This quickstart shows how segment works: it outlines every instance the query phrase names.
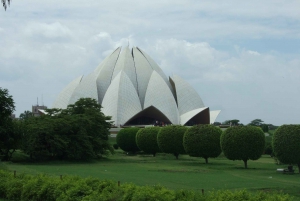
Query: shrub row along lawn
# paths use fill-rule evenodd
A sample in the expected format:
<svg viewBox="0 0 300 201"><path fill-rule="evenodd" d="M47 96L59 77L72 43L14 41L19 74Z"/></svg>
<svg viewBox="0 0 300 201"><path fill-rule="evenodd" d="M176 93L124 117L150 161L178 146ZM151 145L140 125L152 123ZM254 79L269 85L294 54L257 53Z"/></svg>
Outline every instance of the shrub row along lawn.
<svg viewBox="0 0 300 201"><path fill-rule="evenodd" d="M271 194L262 192L256 193L250 193L245 190L235 191L234 192L226 190L208 192L206 196L199 192L184 190L171 190L159 185L151 186L138 186L130 183L119 185L114 181L91 178L81 178L77 176L68 176L61 178L56 178L44 175L34 175L22 174L15 176L7 171L3 170L0 170L0 197L12 200L53 201L51 200L64 201L90 200L97 201L108 201L112 200L116 201L120 200L125 201L165 201L174 200L178 201L183 200L190 201L197 200L201 201L220 200L230 200L234 201L239 200L259 200L263 201L265 200L272 201L276 200L285 201L293 200L290 196L282 194Z"/></svg>
<svg viewBox="0 0 300 201"><path fill-rule="evenodd" d="M119 180L122 186L125 183L133 183L140 186L151 186L160 184L172 190L185 189L200 192L204 189L206 195L208 191L219 190L230 190L230 191L247 189L250 192L257 193L261 191L265 192L276 193L282 192L294 196L295 200L300 200L300 174L295 174L291 175L276 172L276 168L287 168L287 165L277 165L272 157L265 155L256 161L249 161L250 168L244 170L242 161L232 161L227 159L222 155L217 158L210 160L210 163L206 164L204 159L183 155L177 160L170 154L158 153L155 157L141 153L134 155L129 155L125 154L120 150L116 150L116 154L105 159L85 162L55 161L37 163L27 162L20 162L20 160L24 160L24 156L19 153L13 156L13 162L2 163L3 168L11 172L16 170L18 175L24 173L33 175L46 174L59 179L61 174L64 177L70 175L83 177L85 178L90 177L102 180L113 180L115 185Z"/></svg>

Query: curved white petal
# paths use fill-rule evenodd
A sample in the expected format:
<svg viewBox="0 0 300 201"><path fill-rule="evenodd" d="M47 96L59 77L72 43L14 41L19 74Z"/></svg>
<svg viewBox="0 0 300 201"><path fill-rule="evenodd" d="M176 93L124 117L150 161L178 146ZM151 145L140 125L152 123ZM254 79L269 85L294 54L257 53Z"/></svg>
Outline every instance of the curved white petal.
<svg viewBox="0 0 300 201"><path fill-rule="evenodd" d="M102 104L103 109L102 110L104 114L108 116L112 116L112 120L113 120L115 125L123 125L132 117L141 111L142 109L139 98L135 89L131 81L127 75L122 70L114 79L108 89L104 97Z"/></svg>
<svg viewBox="0 0 300 201"><path fill-rule="evenodd" d="M214 111L210 111L210 124L214 123L216 119L221 111L222 110L216 110Z"/></svg>
<svg viewBox="0 0 300 201"><path fill-rule="evenodd" d="M193 110L181 115L180 118L180 123L181 125L185 125L187 122L197 115L201 114L203 112L208 109L209 109L208 107L204 107L202 108L198 108L194 110ZM201 122L201 119L199 123L205 123L207 124L209 120L209 113L203 115L205 115L205 116L203 121Z"/></svg>
<svg viewBox="0 0 300 201"><path fill-rule="evenodd" d="M86 97L92 98L98 100L97 88L96 83L96 77L95 73L92 73L87 76L83 77L83 78L80 83L76 88L70 99L69 104L74 104L78 99L83 98L88 98Z"/></svg>
<svg viewBox="0 0 300 201"><path fill-rule="evenodd" d="M172 93L170 90L168 86L160 75L155 71L153 71L147 89L144 106L143 108L146 108L150 106L153 106L163 113L171 122L173 124L179 124L179 116L176 103Z"/></svg>
<svg viewBox="0 0 300 201"><path fill-rule="evenodd" d="M112 53L101 68L99 72L99 74L96 80L98 93L98 101L101 105L102 104L103 98L110 84L111 84L113 72L121 50L121 48L119 47Z"/></svg>
<svg viewBox="0 0 300 201"><path fill-rule="evenodd" d="M125 47L120 54L116 64L115 67L112 78L113 79L117 76L120 71L123 70L123 72L125 72L133 84L136 90L137 91L138 91L137 84L137 79L135 67L133 58L130 50L129 47Z"/></svg>
<svg viewBox="0 0 300 201"><path fill-rule="evenodd" d="M154 70L163 78L173 94L174 98L175 96L174 90L169 81L167 77L162 70L152 58L139 48L137 46L137 49L141 52L148 62L152 68Z"/></svg>
<svg viewBox="0 0 300 201"><path fill-rule="evenodd" d="M133 57L135 65L137 77L137 81L138 93L142 107L144 105L145 97L146 92L149 80L153 70L148 62L142 54L137 48L133 47Z"/></svg>
<svg viewBox="0 0 300 201"><path fill-rule="evenodd" d="M83 76L80 76L67 85L60 93L53 104L52 108L59 108L63 109L67 108L68 105L70 101L70 99L74 91L79 84Z"/></svg>
<svg viewBox="0 0 300 201"><path fill-rule="evenodd" d="M175 87L175 91L177 97L178 109L180 115L184 114L195 109L205 107L202 100L193 87L180 77L176 75L175 74L172 78L173 83L174 81Z"/></svg>

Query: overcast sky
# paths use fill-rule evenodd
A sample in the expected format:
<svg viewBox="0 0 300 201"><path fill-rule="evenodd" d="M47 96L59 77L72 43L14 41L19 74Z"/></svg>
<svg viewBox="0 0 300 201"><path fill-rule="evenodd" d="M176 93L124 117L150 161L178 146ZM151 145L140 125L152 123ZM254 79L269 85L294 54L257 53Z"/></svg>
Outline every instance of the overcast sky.
<svg viewBox="0 0 300 201"><path fill-rule="evenodd" d="M137 46L153 58L168 76L176 73L192 85L200 95L205 105L212 110L222 110L216 121L222 122L229 119L239 119L244 125L257 118L274 125L289 124L299 124L300 102L300 1L257 0L247 1L234 0L220 1L161 0L157 1L123 0L100 1L96 0L83 1L69 0L36 0L18 1L14 0L6 12L1 7L0 12L0 87L8 89L15 101L17 116L26 110L31 110L31 106L37 103L37 96L41 106L43 98L44 105L51 107L56 97L67 84L82 74L86 75L94 70L101 61L117 47L123 45Z"/></svg>

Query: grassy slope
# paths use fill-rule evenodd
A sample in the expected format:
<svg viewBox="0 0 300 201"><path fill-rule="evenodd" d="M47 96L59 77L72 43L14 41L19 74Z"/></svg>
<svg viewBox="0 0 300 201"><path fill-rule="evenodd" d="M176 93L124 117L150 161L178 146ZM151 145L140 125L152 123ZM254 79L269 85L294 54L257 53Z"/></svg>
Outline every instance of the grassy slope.
<svg viewBox="0 0 300 201"><path fill-rule="evenodd" d="M62 162L32 163L5 163L6 168L12 171L16 170L18 174L24 172L33 174L44 173L55 176L64 175L78 175L84 177L97 177L103 179L109 179L123 182L131 182L140 185L150 185L161 184L169 188L179 188L199 190L204 189L205 191L215 189L242 189L272 191L276 191L280 190L300 198L300 193L298 189L300 189L300 174L286 175L276 172L276 168L286 168L282 166L275 165L274 160L269 156L264 156L257 161L248 161L249 169L243 169L243 161L230 161L222 156L216 159L209 159L209 164L205 164L203 159L186 156L180 156L180 160L176 160L174 156L165 154L158 154L156 158L148 155L143 155L129 156L124 154L119 150L115 155L103 160L86 163Z"/></svg>

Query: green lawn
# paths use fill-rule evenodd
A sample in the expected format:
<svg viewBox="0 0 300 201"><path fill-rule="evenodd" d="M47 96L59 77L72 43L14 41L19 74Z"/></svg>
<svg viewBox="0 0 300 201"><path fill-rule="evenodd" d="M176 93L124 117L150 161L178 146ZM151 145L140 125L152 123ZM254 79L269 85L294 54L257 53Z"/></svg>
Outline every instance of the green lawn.
<svg viewBox="0 0 300 201"><path fill-rule="evenodd" d="M204 164L204 159L198 158L193 158L186 155L180 156L178 161L174 156L166 154L159 154L155 157L148 155L141 155L129 156L117 150L116 154L108 158L97 161L87 162L64 162L58 161L43 163L20 163L12 162L1 164L7 169L12 171L16 170L18 174L23 173L37 174L44 173L59 177L59 175L78 175L84 177L94 177L119 181L122 183L127 182L131 182L140 185L150 185L161 184L172 189L191 189L199 191L203 189L206 191L216 189L247 189L251 191L261 190L269 192L278 191L282 191L296 197L300 201L300 175L297 168L297 174L291 175L287 175L275 172L277 168L287 168L283 165L276 165L270 156L265 155L260 159L256 161L249 161L248 164L249 169L243 169L243 161L231 161L222 156L216 159L209 159L209 164Z"/></svg>

